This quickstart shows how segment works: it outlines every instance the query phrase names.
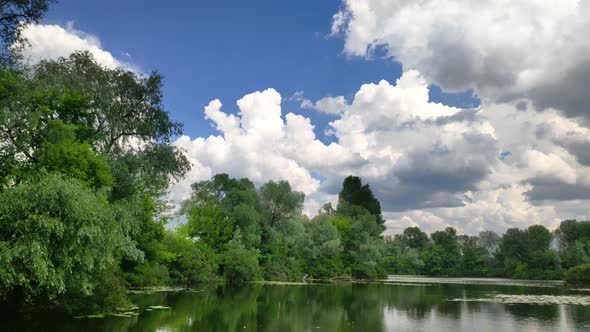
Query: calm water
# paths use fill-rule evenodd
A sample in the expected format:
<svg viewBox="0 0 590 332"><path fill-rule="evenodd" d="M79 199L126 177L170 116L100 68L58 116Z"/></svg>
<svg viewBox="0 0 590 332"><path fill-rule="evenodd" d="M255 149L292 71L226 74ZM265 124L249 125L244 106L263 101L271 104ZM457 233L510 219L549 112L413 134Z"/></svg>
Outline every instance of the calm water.
<svg viewBox="0 0 590 332"><path fill-rule="evenodd" d="M552 288L454 285L412 285L348 284L344 285L251 285L240 289L216 288L194 292L163 292L133 295L134 302L140 307L138 316L129 318L115 317L88 319L63 319L58 317L34 315L2 321L0 331L277 331L478 331L590 331L590 306L580 304L500 303L493 298L504 299L513 295L518 299L549 302L590 301L590 293L579 293ZM167 306L171 309L144 310L154 305Z"/></svg>

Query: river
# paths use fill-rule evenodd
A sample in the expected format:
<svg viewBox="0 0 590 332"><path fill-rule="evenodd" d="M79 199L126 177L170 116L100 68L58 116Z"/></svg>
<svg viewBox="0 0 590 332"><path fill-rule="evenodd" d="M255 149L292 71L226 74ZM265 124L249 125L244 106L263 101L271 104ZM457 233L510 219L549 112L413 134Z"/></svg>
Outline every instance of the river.
<svg viewBox="0 0 590 332"><path fill-rule="evenodd" d="M55 315L37 314L18 317L4 321L2 331L245 331L363 331L475 331L479 332L496 331L590 331L590 291L565 289L541 284L537 287L533 285L482 285L435 283L404 283L396 280L389 283L353 284L311 284L307 285L287 284L252 284L238 288L214 287L188 291L181 290L143 292L130 295L137 308L121 317L108 316L103 318L66 318Z"/></svg>

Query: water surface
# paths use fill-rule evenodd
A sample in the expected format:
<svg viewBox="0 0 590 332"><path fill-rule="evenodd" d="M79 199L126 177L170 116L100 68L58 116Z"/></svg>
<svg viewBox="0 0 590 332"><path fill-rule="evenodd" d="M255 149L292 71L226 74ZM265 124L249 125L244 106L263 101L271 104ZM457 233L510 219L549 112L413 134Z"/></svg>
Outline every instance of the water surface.
<svg viewBox="0 0 590 332"><path fill-rule="evenodd" d="M132 294L133 301L140 308L136 310L139 316L84 319L66 319L50 315L31 315L24 317L16 317L4 324L8 331L290 331L482 331L590 331L590 293L556 288L522 286L429 284L355 284L317 285L250 285L237 289L221 287L193 291L157 292L150 294ZM151 309L150 306L162 306L170 308Z"/></svg>

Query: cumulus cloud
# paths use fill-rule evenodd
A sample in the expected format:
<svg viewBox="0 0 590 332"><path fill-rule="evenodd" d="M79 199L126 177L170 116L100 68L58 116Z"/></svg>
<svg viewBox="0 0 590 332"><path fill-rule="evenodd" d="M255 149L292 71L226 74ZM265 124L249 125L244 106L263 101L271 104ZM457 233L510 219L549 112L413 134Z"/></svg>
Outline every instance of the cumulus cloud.
<svg viewBox="0 0 590 332"><path fill-rule="evenodd" d="M418 226L428 232L436 231L449 226L454 227L461 233L475 234L483 230L490 230L500 233L511 227L526 227L533 224L541 224L551 228L556 228L561 220L554 206L532 206L524 193L529 186L514 185L509 187L492 190L483 190L475 192L468 192L465 205L460 207L417 210L398 213L393 213L386 215L388 229L385 233L398 233L408 226Z"/></svg>
<svg viewBox="0 0 590 332"><path fill-rule="evenodd" d="M191 182L206 179L217 172L225 172L238 177L248 177L259 184L271 179L285 179L290 181L295 189L306 193L305 213L314 214L325 201L335 203L342 179L349 174L359 175L370 184L382 204L387 221L388 233L395 233L410 225L418 225L429 232L452 225L461 232L476 233L486 228L501 232L509 227L525 227L535 222L554 228L562 216L573 217L589 211L581 206L589 202L583 192L590 192L590 171L580 147L587 143L585 127L553 110L539 113L532 104L522 108L521 102L484 105L477 109L460 109L429 101L428 82L418 71L411 70L404 73L394 84L384 81L362 85L346 108L328 125L336 141L327 145L317 139L310 118L292 113L283 114L281 107L282 98L276 90L270 89L249 94L237 101L237 112L223 112L221 100L212 100L203 110L203 115L220 134L203 138L180 137L175 144L185 150L195 166L187 178L172 187L172 196L178 201L188 196Z"/></svg>
<svg viewBox="0 0 590 332"><path fill-rule="evenodd" d="M65 27L54 25L32 24L23 29L22 36L27 40L21 52L25 60L31 63L35 63L43 60L56 59L60 57L66 57L75 51L85 50L90 52L99 63L109 68L123 67L132 70L137 71L134 66L118 59L103 48L98 37L75 29L72 22Z"/></svg>
<svg viewBox="0 0 590 332"><path fill-rule="evenodd" d="M458 0L444 1L428 0L417 2L397 0L386 1L374 0L344 0L342 9L333 17L332 34L343 34L345 40L344 53L354 56L368 56L376 47L385 46L389 56L400 62L407 68L414 68L423 73L431 83L437 84L449 91L461 91L472 87L484 101L504 102L528 97L539 110L555 107L570 117L583 117L590 119L587 97L590 93L590 86L587 79L590 74L590 41L587 36L590 31L590 2L575 0L480 1Z"/></svg>
<svg viewBox="0 0 590 332"><path fill-rule="evenodd" d="M190 182L209 178L212 174L222 172L228 173L235 177L247 177L259 184L269 180L288 180L294 189L303 192L311 197L318 191L320 181L311 175L311 169L354 163L354 157L347 155L342 147L337 144L325 145L316 139L310 120L301 116L290 113L283 119L281 111L281 96L274 88L249 94L237 101L238 115L228 114L222 111L222 103L218 100L213 100L204 109L205 118L211 122L221 135L192 139L186 136L181 137L174 143L186 152L192 163L196 165L197 171L192 171L185 180L174 185L171 191L174 199L179 200L187 197ZM309 201L311 205L320 203Z"/></svg>
<svg viewBox="0 0 590 332"><path fill-rule="evenodd" d="M318 111L322 113L336 115L341 114L346 111L349 106L344 96L340 96L332 97L333 96L324 97L314 102L309 99L305 98L303 91L298 91L289 99L299 102L302 109L307 109L314 110Z"/></svg>

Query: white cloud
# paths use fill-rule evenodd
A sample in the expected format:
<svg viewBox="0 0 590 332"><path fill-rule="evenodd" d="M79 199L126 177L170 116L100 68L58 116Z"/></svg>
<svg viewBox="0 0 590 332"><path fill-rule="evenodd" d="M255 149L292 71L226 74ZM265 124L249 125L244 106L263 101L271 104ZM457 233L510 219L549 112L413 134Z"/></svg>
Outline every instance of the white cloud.
<svg viewBox="0 0 590 332"><path fill-rule="evenodd" d="M177 201L188 196L191 182L206 179L217 172L225 172L237 177L248 177L259 184L271 179L285 179L290 181L295 189L306 193L305 213L314 214L324 202L336 203L336 195L343 178L350 174L359 175L370 184L383 205L389 233L396 232L409 225L418 225L429 232L451 226L468 233L476 233L486 228L500 232L509 227L525 227L535 222L554 227L562 214L570 216L585 212L583 199L574 205L567 195L560 197L558 192L547 192L548 183L558 183L570 192L590 187L590 170L554 138L574 137L573 142L583 141L584 128L554 111L537 113L532 106L523 111L514 104L494 104L474 110L464 110L428 101L428 83L418 71L408 71L393 85L386 81L361 86L352 101L330 126L337 142L326 145L317 139L310 119L293 113L282 115L280 94L273 89L248 94L238 101L238 115L223 112L221 102L215 99L204 108L204 115L221 135L193 139L183 136L175 144L185 150L197 168L186 179L171 189ZM554 208L563 200L569 202L560 209ZM508 158L500 159L500 153L510 151ZM531 201L535 196L544 197L542 202ZM320 174L322 183L311 174ZM558 134L543 135L543 130Z"/></svg>
<svg viewBox="0 0 590 332"><path fill-rule="evenodd" d="M90 52L95 58L97 62L109 68L123 67L132 70L137 71L137 69L132 65L116 58L109 52L104 49L98 37L75 29L70 22L65 28L58 25L30 24L22 32L22 36L26 39L27 43L22 51L25 60L34 63L44 60L55 59L68 56L75 51L86 50Z"/></svg>
<svg viewBox="0 0 590 332"><path fill-rule="evenodd" d="M312 102L299 92L290 98L299 102L301 107L333 115L335 119L325 130L335 136L335 143L325 144L316 138L311 118L292 113L282 114L280 93L272 89L247 94L237 102L237 113L223 111L221 101L216 99L204 107L203 115L220 134L207 137L180 137L174 144L185 151L193 166L186 178L172 187L170 197L177 202L189 196L191 182L207 179L216 173L225 172L235 177L247 177L259 184L271 179L287 179L295 189L306 193L305 213L314 214L325 201L335 204L342 179L349 174L359 175L371 185L383 206L389 233L400 232L404 227L417 225L429 232L453 225L461 232L476 233L484 228L500 232L509 227L525 227L536 222L554 228L562 218L585 218L590 212L590 129L574 117L587 115L586 99L590 92L585 80L590 72L589 45L584 37L589 26L588 1L471 2L466 0L440 1L428 0L410 4L404 1L349 0L333 20L333 33L344 33L346 54L363 56L381 44L408 69L395 84L385 81L362 85L351 100L338 96L328 96ZM75 30L72 26L32 25L23 31L30 44L23 53L31 61L67 56L75 50L88 49L104 66L133 68L104 49L97 37ZM464 110L428 101L428 86L434 82L449 90L473 88L482 99L482 106L474 110Z"/></svg>
<svg viewBox="0 0 590 332"><path fill-rule="evenodd" d="M587 37L590 32L590 1L570 0L477 1L465 0L451 0L447 1L427 0L417 2L400 0L343 0L343 9L334 16L332 30L334 34L343 34L345 39L344 53L354 56L367 56L377 47L385 46L389 56L402 63L405 68L416 69L423 73L429 82L438 84L447 90L464 90L473 87L486 103L513 100L523 97L530 98L540 110L553 107L559 109L570 117L583 116L590 119L590 110L587 106L587 97L590 93L587 78L590 74L590 41Z"/></svg>
<svg viewBox="0 0 590 332"><path fill-rule="evenodd" d="M289 180L294 189L309 194L316 192L320 181L313 178L308 170L292 157L298 147L290 146L293 141L298 140L299 145L311 145L307 149L313 153L314 145L324 149L324 145L317 145L312 128L305 118L288 113L286 124L281 116L281 96L273 88L267 90L246 95L237 102L239 111L238 117L221 111L222 104L219 100L212 101L205 109L205 117L211 121L222 136L211 136L207 138L197 138L192 140L186 136L180 138L174 143L179 147L184 149L192 162L202 166L206 171L193 173L183 182L189 182L206 179L214 172L225 172L237 177L247 177L259 184L270 179L278 180L283 179ZM184 183L182 182L172 187L173 192ZM188 193L183 191L183 195L174 194L184 199ZM292 133L297 133L296 138Z"/></svg>
<svg viewBox="0 0 590 332"><path fill-rule="evenodd" d="M302 109L306 109L315 110L327 114L336 115L341 114L345 112L349 106L344 96L340 96L332 97L333 96L324 97L314 102L309 99L305 98L303 91L298 91L291 97L288 99L298 101Z"/></svg>

